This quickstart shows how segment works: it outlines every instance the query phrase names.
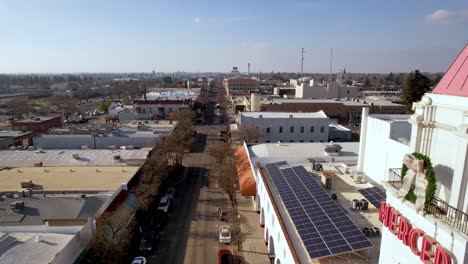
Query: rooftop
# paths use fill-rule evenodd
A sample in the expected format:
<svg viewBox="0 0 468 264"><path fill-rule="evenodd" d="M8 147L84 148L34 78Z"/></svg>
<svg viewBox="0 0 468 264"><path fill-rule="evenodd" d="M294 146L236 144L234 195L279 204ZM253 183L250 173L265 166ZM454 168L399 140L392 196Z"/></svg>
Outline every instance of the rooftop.
<svg viewBox="0 0 468 264"><path fill-rule="evenodd" d="M150 148L142 148L144 149L126 150L119 149L115 150L96 149L78 150L50 150L34 151L20 150L12 151L8 150L0 151L0 167L30 167L34 166L34 163L41 162L43 166L126 166L128 160L138 160L145 161L148 154L151 150ZM78 154L78 159L73 158L73 154ZM117 160L113 158L117 155L121 157Z"/></svg>
<svg viewBox="0 0 468 264"><path fill-rule="evenodd" d="M468 43L457 57L449 68L444 76L433 90L432 93L437 94L451 95L458 96L468 97Z"/></svg>
<svg viewBox="0 0 468 264"><path fill-rule="evenodd" d="M257 80L249 78L232 78L224 80L228 82L232 82L249 83L256 83L257 81Z"/></svg>
<svg viewBox="0 0 468 264"><path fill-rule="evenodd" d="M291 165L311 164L310 160L314 160L320 162L327 162L331 161L344 163L350 166L357 164L359 144L359 142L340 142L339 144L342 148L339 156L325 156L324 151L325 147L331 143L312 142L310 143L283 143L279 144L275 143L269 143L253 145L249 147L249 153L254 165L257 161L261 164L273 163L280 161L286 161Z"/></svg>
<svg viewBox="0 0 468 264"><path fill-rule="evenodd" d="M401 115L383 114L373 114L369 116L375 118L376 118L381 120L390 122L397 121L408 121L411 116L412 115Z"/></svg>
<svg viewBox="0 0 468 264"><path fill-rule="evenodd" d="M275 104L290 103L327 103L342 104L348 106L368 106L372 104L376 106L404 106L387 100L362 100L357 101L351 100L346 100L324 99L306 99L294 98L290 99L284 98L272 98L268 99L266 98L262 98L261 103L264 104L270 104L277 103Z"/></svg>
<svg viewBox="0 0 468 264"><path fill-rule="evenodd" d="M328 118L326 114L322 111L318 111L318 112L296 113L298 112L241 112L242 117L259 118Z"/></svg>
<svg viewBox="0 0 468 264"><path fill-rule="evenodd" d="M69 242L73 239L74 235L66 234L44 233L0 233L0 262L4 264L19 264L42 263L52 263L55 258Z"/></svg>
<svg viewBox="0 0 468 264"><path fill-rule="evenodd" d="M30 134L33 133L28 131L12 130L1 130L0 133L0 138L15 138Z"/></svg>
<svg viewBox="0 0 468 264"><path fill-rule="evenodd" d="M87 191L115 191L121 184L126 183L135 175L139 168L137 167L98 167L92 166L86 167L73 166L69 167L27 167L7 168L0 171L0 192L16 192L21 189L21 182L32 181L33 186L32 189L37 191L54 192L63 192L70 191L74 192Z"/></svg>
<svg viewBox="0 0 468 264"><path fill-rule="evenodd" d="M337 176L333 178L333 190L327 190L340 196L335 202L320 185L320 172L308 171L302 166L293 167L284 162L279 162L275 164L267 164L263 170L263 176L267 175L266 180L280 214L285 224L289 236L302 263L311 262L306 257L314 259L343 254L349 252L361 250L373 246L360 230L362 220L359 214L349 208L352 201L351 195L346 193L352 192L361 197L360 193L344 182ZM371 206L367 213L377 215L379 211ZM327 168L325 173L337 175L336 170ZM301 192L302 196L290 197L290 192L295 193ZM320 242L313 238L321 237ZM306 220L310 225L304 226ZM379 224L376 220L373 224ZM303 220L303 216L308 217ZM326 238L323 236L331 236Z"/></svg>
<svg viewBox="0 0 468 264"><path fill-rule="evenodd" d="M14 122L18 123L25 122L29 123L32 122L42 122L57 118L58 117L62 117L59 115L53 115L49 116L38 116L30 118L18 120L11 121Z"/></svg>
<svg viewBox="0 0 468 264"><path fill-rule="evenodd" d="M100 195L87 196L83 198L77 195L73 196L63 196L49 195L45 197L42 195L35 195L31 197L4 198L0 200L0 226L29 226L44 225L46 221L49 221L48 225L53 226L54 222L64 221L69 225L75 225L80 226L91 217L95 217L98 212L101 208L110 198L110 194L102 194ZM17 201L24 201L24 209L20 210L11 210L10 204Z"/></svg>
<svg viewBox="0 0 468 264"><path fill-rule="evenodd" d="M184 99L195 99L199 96L199 92L197 91L185 90L187 91L174 90L176 91L164 91L150 92L146 94L147 99L150 100L167 99L171 100Z"/></svg>

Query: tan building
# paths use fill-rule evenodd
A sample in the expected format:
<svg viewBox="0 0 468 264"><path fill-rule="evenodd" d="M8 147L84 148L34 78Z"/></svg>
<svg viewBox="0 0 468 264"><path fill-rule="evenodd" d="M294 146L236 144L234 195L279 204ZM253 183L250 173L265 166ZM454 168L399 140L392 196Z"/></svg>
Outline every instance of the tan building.
<svg viewBox="0 0 468 264"><path fill-rule="evenodd" d="M229 96L249 95L252 91L253 92L257 91L259 87L258 82L258 81L254 79L244 78L233 78L229 79L225 79L224 82L224 86Z"/></svg>
<svg viewBox="0 0 468 264"><path fill-rule="evenodd" d="M323 110L330 119L337 119L342 124L359 125L362 107L369 107L370 113L373 114L405 114L407 110L406 106L382 100L370 101L337 101L329 99L273 99L269 100L261 100L261 111L274 112L315 112Z"/></svg>

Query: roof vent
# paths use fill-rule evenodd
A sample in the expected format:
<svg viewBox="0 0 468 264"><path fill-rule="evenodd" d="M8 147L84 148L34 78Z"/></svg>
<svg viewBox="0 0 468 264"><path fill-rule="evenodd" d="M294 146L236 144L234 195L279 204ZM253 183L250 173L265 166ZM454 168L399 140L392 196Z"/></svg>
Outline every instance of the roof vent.
<svg viewBox="0 0 468 264"><path fill-rule="evenodd" d="M78 160L80 158L78 153L73 153L72 156L73 158Z"/></svg>
<svg viewBox="0 0 468 264"><path fill-rule="evenodd" d="M293 118L293 115L291 114L290 113L289 118Z"/></svg>
<svg viewBox="0 0 468 264"><path fill-rule="evenodd" d="M10 205L10 209L12 210L16 210L18 211L24 209L24 201L14 201L16 202L12 202Z"/></svg>

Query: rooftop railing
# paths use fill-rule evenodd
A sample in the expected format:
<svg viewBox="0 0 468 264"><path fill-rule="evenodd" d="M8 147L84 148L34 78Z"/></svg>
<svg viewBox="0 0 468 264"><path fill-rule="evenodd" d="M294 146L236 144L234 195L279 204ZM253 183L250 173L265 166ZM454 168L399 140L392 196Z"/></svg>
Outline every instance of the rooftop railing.
<svg viewBox="0 0 468 264"><path fill-rule="evenodd" d="M448 204L448 203L437 197L435 197L430 201L426 201L425 205L424 210L427 214L430 214L439 219L443 222L457 229L466 235L468 235L468 214ZM390 168L389 171L389 178L387 182L394 188L398 190L402 187L401 174L402 168ZM413 183L410 190L414 190L415 185Z"/></svg>

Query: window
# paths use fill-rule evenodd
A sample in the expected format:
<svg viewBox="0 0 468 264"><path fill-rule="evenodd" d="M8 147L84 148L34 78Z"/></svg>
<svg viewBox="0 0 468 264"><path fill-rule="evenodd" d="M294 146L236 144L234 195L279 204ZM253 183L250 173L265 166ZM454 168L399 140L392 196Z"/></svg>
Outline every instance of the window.
<svg viewBox="0 0 468 264"><path fill-rule="evenodd" d="M290 140L290 142L294 142L294 140Z"/></svg>
<svg viewBox="0 0 468 264"><path fill-rule="evenodd" d="M300 140L300 142L305 142L302 140Z"/></svg>
<svg viewBox="0 0 468 264"><path fill-rule="evenodd" d="M268 143L270 143L270 140L265 141Z"/></svg>
<svg viewBox="0 0 468 264"><path fill-rule="evenodd" d="M300 132L303 133L304 133L304 126L301 126L300 128Z"/></svg>
<svg viewBox="0 0 468 264"><path fill-rule="evenodd" d="M349 94L349 90L347 90L347 94Z"/></svg>
<svg viewBox="0 0 468 264"><path fill-rule="evenodd" d="M311 126L310 128L310 132L313 133L314 133L314 126Z"/></svg>
<svg viewBox="0 0 468 264"><path fill-rule="evenodd" d="M310 142L314 142L314 140L310 140Z"/></svg>
<svg viewBox="0 0 468 264"><path fill-rule="evenodd" d="M320 128L320 132L323 133L324 133L324 126L321 126Z"/></svg>
<svg viewBox="0 0 468 264"><path fill-rule="evenodd" d="M290 129L290 133L294 133L294 126L291 126Z"/></svg>
<svg viewBox="0 0 468 264"><path fill-rule="evenodd" d="M283 133L283 127L281 125L279 128L279 133Z"/></svg>
<svg viewBox="0 0 468 264"><path fill-rule="evenodd" d="M270 133L270 128L268 126L266 129L266 133Z"/></svg>

